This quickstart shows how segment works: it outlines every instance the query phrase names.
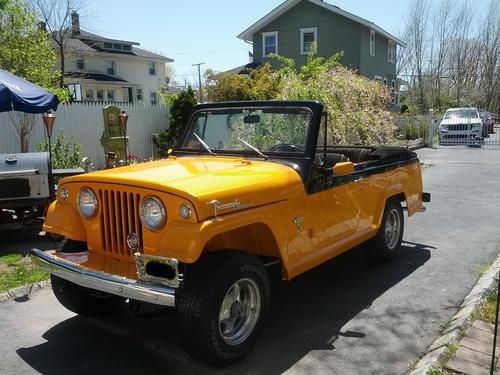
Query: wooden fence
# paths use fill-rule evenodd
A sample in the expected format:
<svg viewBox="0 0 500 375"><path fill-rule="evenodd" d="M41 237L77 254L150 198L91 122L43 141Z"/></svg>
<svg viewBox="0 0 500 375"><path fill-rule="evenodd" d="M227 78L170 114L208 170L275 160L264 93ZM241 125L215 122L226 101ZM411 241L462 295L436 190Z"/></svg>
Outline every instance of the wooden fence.
<svg viewBox="0 0 500 375"><path fill-rule="evenodd" d="M74 142L83 145L82 156L89 156L98 168L104 167L105 162L104 153L100 140L104 129L103 114L102 109L108 104L100 103L80 103L76 104L62 105L58 107L53 135L53 140L63 128L66 138L72 136ZM168 126L167 121L168 108L162 105L153 106L144 104L120 104L119 107L129 115L127 135L129 136L129 152L141 158L150 158L154 151L151 134L160 132ZM8 112L0 113L0 154L20 152L20 142L15 131L10 124L11 118ZM30 142L29 151L35 151L36 147L44 138L44 128L41 115L35 115L35 122Z"/></svg>

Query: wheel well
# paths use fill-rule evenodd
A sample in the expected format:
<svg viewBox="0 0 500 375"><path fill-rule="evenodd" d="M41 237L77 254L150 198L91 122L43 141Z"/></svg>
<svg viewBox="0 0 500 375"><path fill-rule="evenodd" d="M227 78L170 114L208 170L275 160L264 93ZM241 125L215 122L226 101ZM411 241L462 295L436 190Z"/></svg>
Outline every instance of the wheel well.
<svg viewBox="0 0 500 375"><path fill-rule="evenodd" d="M399 201L400 203L404 203L406 205L407 203L405 194L403 192L392 196L388 198L386 203L393 199Z"/></svg>
<svg viewBox="0 0 500 375"><path fill-rule="evenodd" d="M272 257L281 259L279 247L271 230L266 224L257 222L216 235L205 244L203 252L217 251L223 249L232 249L241 251L264 257Z"/></svg>

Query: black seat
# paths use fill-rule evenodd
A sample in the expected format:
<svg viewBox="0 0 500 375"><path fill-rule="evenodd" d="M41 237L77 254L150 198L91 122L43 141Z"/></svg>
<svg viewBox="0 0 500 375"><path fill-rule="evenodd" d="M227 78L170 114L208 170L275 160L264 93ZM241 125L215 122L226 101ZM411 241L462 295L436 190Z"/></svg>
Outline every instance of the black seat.
<svg viewBox="0 0 500 375"><path fill-rule="evenodd" d="M330 150L336 153L340 153L346 155L352 163L357 163L367 161L371 152L374 151L370 148L360 147L334 147Z"/></svg>
<svg viewBox="0 0 500 375"><path fill-rule="evenodd" d="M349 159L346 155L337 153L327 153L326 156L326 160L322 160L324 159L324 154L318 152L315 157L315 163L321 165L326 168L332 168L336 163L341 162L345 162L349 161Z"/></svg>

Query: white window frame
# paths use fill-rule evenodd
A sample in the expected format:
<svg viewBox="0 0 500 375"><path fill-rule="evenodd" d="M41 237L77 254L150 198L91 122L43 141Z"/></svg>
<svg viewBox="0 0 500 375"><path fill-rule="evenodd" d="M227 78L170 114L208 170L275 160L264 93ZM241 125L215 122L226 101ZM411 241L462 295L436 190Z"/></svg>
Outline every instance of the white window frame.
<svg viewBox="0 0 500 375"><path fill-rule="evenodd" d="M381 83L383 83L383 77L381 76L375 75L374 78L375 81Z"/></svg>
<svg viewBox="0 0 500 375"><path fill-rule="evenodd" d="M136 100L139 101L143 101L143 89L141 87L137 87L139 88L136 88Z"/></svg>
<svg viewBox="0 0 500 375"><path fill-rule="evenodd" d="M104 59L105 74L112 75L116 75L116 64L115 60L110 59L106 59L105 61ZM111 63L111 65L113 72L111 73L109 73L108 67L107 63Z"/></svg>
<svg viewBox="0 0 500 375"><path fill-rule="evenodd" d="M115 90L113 89L107 89L106 92L106 101L112 102L116 101ZM111 94L112 98L109 97L109 94Z"/></svg>
<svg viewBox="0 0 500 375"><path fill-rule="evenodd" d="M391 81L391 85L392 99L392 104L399 104L399 97L396 92L396 84L395 80L393 80Z"/></svg>
<svg viewBox="0 0 500 375"><path fill-rule="evenodd" d="M155 61L149 61L148 65L149 75L152 76L156 76L157 74L157 65Z"/></svg>
<svg viewBox="0 0 500 375"><path fill-rule="evenodd" d="M94 101L95 93L94 95L94 90L90 88L85 88L84 91L84 97L86 101ZM87 93L91 93L90 98L87 97Z"/></svg>
<svg viewBox="0 0 500 375"><path fill-rule="evenodd" d="M388 81L386 77L383 78L383 83L385 87L388 87Z"/></svg>
<svg viewBox="0 0 500 375"><path fill-rule="evenodd" d="M376 34L374 30L370 30L369 39L369 46L370 50L369 51L371 56L375 56L375 50Z"/></svg>
<svg viewBox="0 0 500 375"><path fill-rule="evenodd" d="M96 89L96 100L99 101L104 101L105 99L105 94L103 89ZM101 98L99 98L99 94L103 94L101 96Z"/></svg>
<svg viewBox="0 0 500 375"><path fill-rule="evenodd" d="M300 31L300 51L301 55L306 55L310 52L309 51L305 51L304 46L304 34L307 33L314 33L314 39L313 43L317 43L315 44L318 45L318 40L317 33L318 27L311 27L309 28L301 28Z"/></svg>
<svg viewBox="0 0 500 375"><path fill-rule="evenodd" d="M80 59L76 59L76 69L80 71L83 70L85 70L85 60L82 58L78 58ZM79 64L80 62L82 67L79 67Z"/></svg>
<svg viewBox="0 0 500 375"><path fill-rule="evenodd" d="M266 44L265 46L266 37L270 36L274 36L275 38L275 51L271 53L279 54L278 39L278 31L273 31L271 32L263 32L262 35L262 55L263 57L267 57L271 54L266 54Z"/></svg>
<svg viewBox="0 0 500 375"><path fill-rule="evenodd" d="M151 91L150 94L150 104L153 105L157 105L158 103L158 95L156 91Z"/></svg>
<svg viewBox="0 0 500 375"><path fill-rule="evenodd" d="M396 64L396 44L394 41L390 40L388 40L388 62ZM391 56L391 52L392 50L392 54Z"/></svg>

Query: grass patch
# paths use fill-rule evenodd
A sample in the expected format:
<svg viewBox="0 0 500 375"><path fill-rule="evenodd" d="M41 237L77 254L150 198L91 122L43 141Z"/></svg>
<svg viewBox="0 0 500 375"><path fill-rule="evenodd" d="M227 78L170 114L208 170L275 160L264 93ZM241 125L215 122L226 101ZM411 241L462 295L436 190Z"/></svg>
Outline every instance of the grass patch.
<svg viewBox="0 0 500 375"><path fill-rule="evenodd" d="M474 320L483 320L491 323L495 322L496 311L497 297L497 289L491 292L483 302L480 307L479 311L473 317Z"/></svg>
<svg viewBox="0 0 500 375"><path fill-rule="evenodd" d="M30 257L17 254L7 254L9 255L0 256L0 292L4 292L10 289L18 287L23 285L36 283L48 279L49 274L37 266L33 264Z"/></svg>
<svg viewBox="0 0 500 375"><path fill-rule="evenodd" d="M459 348L458 344L452 343L447 346L448 350L446 354L442 360L440 362L439 368L433 368L432 370L428 371L427 375L456 375L456 373L448 370L444 368L448 362L449 361L454 357Z"/></svg>

